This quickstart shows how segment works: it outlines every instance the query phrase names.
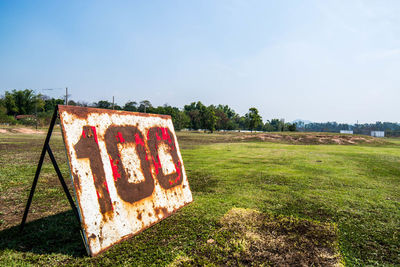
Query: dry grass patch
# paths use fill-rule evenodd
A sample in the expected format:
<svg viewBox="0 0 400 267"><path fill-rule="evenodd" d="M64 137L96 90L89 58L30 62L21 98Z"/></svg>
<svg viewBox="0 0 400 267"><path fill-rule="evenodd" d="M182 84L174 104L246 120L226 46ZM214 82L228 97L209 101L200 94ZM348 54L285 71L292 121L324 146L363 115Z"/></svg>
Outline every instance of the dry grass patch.
<svg viewBox="0 0 400 267"><path fill-rule="evenodd" d="M191 257L181 255L173 262L173 266L206 265L235 266L239 265L272 266L343 266L342 259L339 252L338 245L337 229L335 225L331 224L299 219L292 217L287 217L261 213L253 209L232 208L220 220L220 228L204 243L199 246Z"/></svg>

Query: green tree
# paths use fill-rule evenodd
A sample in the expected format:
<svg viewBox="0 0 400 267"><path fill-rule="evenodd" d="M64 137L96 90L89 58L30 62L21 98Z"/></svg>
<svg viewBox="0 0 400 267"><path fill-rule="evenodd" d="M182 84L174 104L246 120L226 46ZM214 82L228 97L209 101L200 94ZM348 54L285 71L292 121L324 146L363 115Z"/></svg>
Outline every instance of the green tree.
<svg viewBox="0 0 400 267"><path fill-rule="evenodd" d="M275 131L283 131L284 126L282 120L277 119L273 119L269 121L268 121L271 126L272 126L274 132Z"/></svg>
<svg viewBox="0 0 400 267"><path fill-rule="evenodd" d="M77 103L73 100L69 100L68 103L68 105L73 106L77 106Z"/></svg>
<svg viewBox="0 0 400 267"><path fill-rule="evenodd" d="M219 130L228 129L228 125L230 120L226 114L223 110L217 108L215 111L215 115L217 119L216 122L216 129Z"/></svg>
<svg viewBox="0 0 400 267"><path fill-rule="evenodd" d="M188 127L190 123L190 119L188 115L184 112L182 111L178 111L180 112L177 112L173 118L172 118L175 130L180 130Z"/></svg>
<svg viewBox="0 0 400 267"><path fill-rule="evenodd" d="M209 130L212 134L215 130L217 120L217 118L215 115L215 107L211 105L211 106L205 108L202 112L202 119L204 128Z"/></svg>
<svg viewBox="0 0 400 267"><path fill-rule="evenodd" d="M4 104L7 110L7 115L19 115L34 114L35 111L40 112L44 110L45 101L42 99L42 95L35 95L33 90L26 89L24 90L14 90L11 92L5 91Z"/></svg>
<svg viewBox="0 0 400 267"><path fill-rule="evenodd" d="M6 110L5 104L4 97L1 97L0 100L0 114L2 115L6 115L7 111L7 108Z"/></svg>
<svg viewBox="0 0 400 267"><path fill-rule="evenodd" d="M274 131L274 128L268 121L264 124L263 131L270 132Z"/></svg>
<svg viewBox="0 0 400 267"><path fill-rule="evenodd" d="M47 112L53 111L57 105L63 105L65 101L62 99L49 98L44 100L45 104L44 105L44 111Z"/></svg>
<svg viewBox="0 0 400 267"><path fill-rule="evenodd" d="M178 131L189 126L190 120L188 116L185 112L184 112L178 109L180 108L170 106L166 104L164 106L160 106L156 108L152 108L151 111L153 113L168 115L170 115L175 129L176 130Z"/></svg>
<svg viewBox="0 0 400 267"><path fill-rule="evenodd" d="M199 101L196 103L197 102L193 102L189 105L185 105L184 107L184 111L188 116L190 119L189 128L193 129L195 130L204 128L203 125L203 116L202 112L204 112L204 110L205 106Z"/></svg>
<svg viewBox="0 0 400 267"><path fill-rule="evenodd" d="M151 110L153 107L150 101L148 100L144 100L142 101L141 101L139 106L138 109L139 112L150 113L154 113Z"/></svg>
<svg viewBox="0 0 400 267"><path fill-rule="evenodd" d="M238 126L235 121L237 115L233 109L232 109L227 105L223 105L219 104L215 109L215 114L217 118L216 129L219 130L223 130L221 129L228 130L232 130L238 128Z"/></svg>
<svg viewBox="0 0 400 267"><path fill-rule="evenodd" d="M136 112L138 110L137 107L137 102L135 101L129 101L124 105L123 110L127 111L131 111Z"/></svg>
<svg viewBox="0 0 400 267"><path fill-rule="evenodd" d="M94 102L94 107L98 108L107 109L112 109L112 103L106 100L101 100L99 101L95 103Z"/></svg>
<svg viewBox="0 0 400 267"><path fill-rule="evenodd" d="M12 93L11 93L7 91L5 93L4 102L4 106L6 109L7 116L8 115L14 115L18 113L18 109L14 98Z"/></svg>
<svg viewBox="0 0 400 267"><path fill-rule="evenodd" d="M285 129L286 127L288 131L296 132L294 131L298 130L296 128L296 123L287 123Z"/></svg>
<svg viewBox="0 0 400 267"><path fill-rule="evenodd" d="M245 116L248 122L249 129L252 131L257 128L261 123L262 125L262 119L258 112L258 111L255 107L251 107L253 108L250 108L248 113Z"/></svg>

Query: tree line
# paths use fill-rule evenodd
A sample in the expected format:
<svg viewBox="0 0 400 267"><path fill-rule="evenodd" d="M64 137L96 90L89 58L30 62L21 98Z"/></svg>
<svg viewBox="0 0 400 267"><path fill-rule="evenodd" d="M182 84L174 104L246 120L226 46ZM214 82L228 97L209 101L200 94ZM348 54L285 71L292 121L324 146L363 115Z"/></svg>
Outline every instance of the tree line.
<svg viewBox="0 0 400 267"><path fill-rule="evenodd" d="M156 107L152 105L150 101L144 100L139 102L133 101L129 101L122 105L114 104L107 100L103 100L93 103L82 101L69 100L68 105L91 107L158 114L170 115L176 130L186 129L199 130L207 130L212 132L216 130L242 130L274 132L279 131L331 132L340 132L340 130L352 130L356 134L368 134L372 131L385 131L385 136L400 136L400 124L389 122L382 122L359 124L349 124L333 122L317 123L305 123L301 121L294 123L287 123L282 119L272 119L264 122L256 107L251 107L246 114L242 116L227 105L211 105L207 106L199 101L185 105L182 109L165 104L166 105ZM0 96L0 123L33 125L37 124L44 126L48 124L55 108L59 104L65 104L65 100L61 98L54 98L41 94L35 94L33 90L25 89L27 90L18 90L6 91L4 95Z"/></svg>
<svg viewBox="0 0 400 267"><path fill-rule="evenodd" d="M211 132L218 130L239 130L262 131L296 131L296 124L286 123L282 120L278 119L272 119L264 122L256 107L249 108L248 112L243 116L235 112L232 108L227 105L211 105L207 106L199 101L185 105L182 109L165 104L166 105L154 107L149 100L144 100L139 102L133 101L129 101L122 105L114 104L107 100L103 100L93 103L81 101L68 100L68 105L130 111L158 114L171 115L175 130L187 129L198 130L207 130ZM65 104L65 100L61 98L52 98L42 94L35 94L33 90L25 89L27 90L18 90L6 91L4 95L0 97L0 123L14 124L19 123L31 125L38 123L43 126L47 124L51 118L53 111L58 104ZM18 116L20 115L29 115L27 116Z"/></svg>

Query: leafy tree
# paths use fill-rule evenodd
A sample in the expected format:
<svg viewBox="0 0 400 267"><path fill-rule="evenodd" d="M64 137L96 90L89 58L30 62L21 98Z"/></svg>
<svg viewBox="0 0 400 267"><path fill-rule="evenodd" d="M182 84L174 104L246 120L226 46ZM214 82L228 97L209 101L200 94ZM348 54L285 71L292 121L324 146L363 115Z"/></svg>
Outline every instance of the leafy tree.
<svg viewBox="0 0 400 267"><path fill-rule="evenodd" d="M188 115L184 112L182 111L178 111L180 112L176 113L174 117L172 117L173 122L175 130L180 130L186 128L187 128L190 123L190 119Z"/></svg>
<svg viewBox="0 0 400 267"><path fill-rule="evenodd" d="M18 110L15 100L12 93L11 93L7 91L5 94L4 101L4 106L6 109L7 115L13 115L17 114Z"/></svg>
<svg viewBox="0 0 400 267"><path fill-rule="evenodd" d="M240 129L244 130L245 129L249 129L249 122L246 117L242 116L237 116L235 119L235 121L239 128Z"/></svg>
<svg viewBox="0 0 400 267"><path fill-rule="evenodd" d="M221 104L217 106L218 111L219 110L222 110L227 116L230 119L234 118L236 114L234 110L232 109L227 105L221 105Z"/></svg>
<svg viewBox="0 0 400 267"><path fill-rule="evenodd" d="M186 112L181 111L176 107L168 106L170 105L165 104L164 106L160 106L156 108L152 108L150 109L151 113L170 115L172 119L172 121L174 125L175 130L179 131L180 130L189 126L190 121L189 117L184 113Z"/></svg>
<svg viewBox="0 0 400 267"><path fill-rule="evenodd" d="M7 112L7 108L6 110L5 104L4 97L1 97L0 100L0 114L6 114Z"/></svg>
<svg viewBox="0 0 400 267"><path fill-rule="evenodd" d="M31 114L35 113L35 111L39 112L44 110L44 101L41 97L43 95L35 95L33 90L26 89L24 90L14 90L11 92L5 91L4 104L7 110L7 115L15 115L19 114L20 115Z"/></svg>
<svg viewBox="0 0 400 267"><path fill-rule="evenodd" d="M268 121L264 124L263 131L271 132L275 130L274 128L275 127L271 125L269 121Z"/></svg>
<svg viewBox="0 0 400 267"><path fill-rule="evenodd" d="M68 103L68 105L72 106L76 106L78 104L73 100L69 100Z"/></svg>
<svg viewBox="0 0 400 267"><path fill-rule="evenodd" d="M297 130L296 127L297 126L296 123L289 123L285 125L287 126L286 127L288 131L295 132Z"/></svg>
<svg viewBox="0 0 400 267"><path fill-rule="evenodd" d="M153 107L149 100L144 100L142 101L141 101L139 106L138 109L139 112L143 112L145 113L147 112L152 113L151 110L152 106Z"/></svg>
<svg viewBox="0 0 400 267"><path fill-rule="evenodd" d="M283 125L281 120L277 119L273 119L267 122L272 126L274 132L275 131L282 131L284 127L284 125Z"/></svg>
<svg viewBox="0 0 400 267"><path fill-rule="evenodd" d="M230 130L237 129L238 127L237 123L235 121L236 117L238 116L233 109L232 109L227 105L218 105L215 109L215 114L217 118L216 129L218 130L222 130L222 129L226 130Z"/></svg>
<svg viewBox="0 0 400 267"><path fill-rule="evenodd" d="M137 102L133 101L129 101L124 105L123 110L127 111L131 111L136 112L138 110L137 106Z"/></svg>
<svg viewBox="0 0 400 267"><path fill-rule="evenodd" d="M215 111L216 121L216 129L219 130L228 129L228 125L230 120L226 114L223 110L217 108Z"/></svg>
<svg viewBox="0 0 400 267"><path fill-rule="evenodd" d="M192 110L188 112L187 113L187 114L190 119L190 128L195 130L200 129L202 128L202 124L201 115L199 110L195 109L196 110Z"/></svg>
<svg viewBox="0 0 400 267"><path fill-rule="evenodd" d="M94 107L99 108L108 109L112 109L112 103L106 100L101 100L96 103L94 103Z"/></svg>
<svg viewBox="0 0 400 267"><path fill-rule="evenodd" d="M114 106L114 110L122 110L123 108L117 104L115 102Z"/></svg>
<svg viewBox="0 0 400 267"><path fill-rule="evenodd" d="M202 119L204 128L209 130L211 133L215 131L216 121L217 123L217 118L215 115L215 110L214 106L208 106L210 107L206 107L202 112Z"/></svg>
<svg viewBox="0 0 400 267"><path fill-rule="evenodd" d="M58 104L63 105L65 101L62 99L46 98L48 99L44 100L45 104L44 105L44 111L46 112L53 111Z"/></svg>
<svg viewBox="0 0 400 267"><path fill-rule="evenodd" d="M262 125L262 119L260 115L259 116L258 111L255 107L251 107L253 108L250 108L248 113L245 116L248 122L248 126L251 131L252 131L257 128L261 123Z"/></svg>
<svg viewBox="0 0 400 267"><path fill-rule="evenodd" d="M184 108L185 113L187 114L190 119L190 121L189 128L190 128L195 130L204 128L203 126L202 113L204 110L205 106L199 101L196 103L197 102L193 102L189 105L185 105Z"/></svg>

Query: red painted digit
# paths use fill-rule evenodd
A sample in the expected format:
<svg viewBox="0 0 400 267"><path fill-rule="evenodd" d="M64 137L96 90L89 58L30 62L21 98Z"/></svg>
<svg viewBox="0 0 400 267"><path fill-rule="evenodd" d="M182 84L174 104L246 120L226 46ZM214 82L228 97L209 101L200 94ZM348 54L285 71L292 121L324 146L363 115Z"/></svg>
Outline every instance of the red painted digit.
<svg viewBox="0 0 400 267"><path fill-rule="evenodd" d="M114 182L119 195L125 202L134 203L153 194L154 188L154 180L150 170L150 165L147 159L146 151L142 133L134 126L110 126L105 133L105 139L107 151L110 159L110 163L113 172ZM135 146L137 155L140 160L140 168L144 177L144 181L137 183L129 182L129 173L127 173L120 157L120 152L118 149L118 144L122 144L130 146Z"/></svg>
<svg viewBox="0 0 400 267"><path fill-rule="evenodd" d="M150 149L152 161L155 168L156 176L161 186L165 189L169 189L178 185L182 184L182 165L180 161L178 156L174 138L169 128L155 127L149 129L147 136L148 138L147 142ZM175 167L175 172L167 175L163 173L161 162L159 156L159 147L162 143L166 145L174 163Z"/></svg>
<svg viewBox="0 0 400 267"><path fill-rule="evenodd" d="M104 171L99 149L96 128L92 126L84 126L83 129L82 134L80 139L74 147L78 159L85 158L89 158L90 166L93 176L94 183L99 204L101 213L104 214L108 212L113 210L112 204Z"/></svg>

